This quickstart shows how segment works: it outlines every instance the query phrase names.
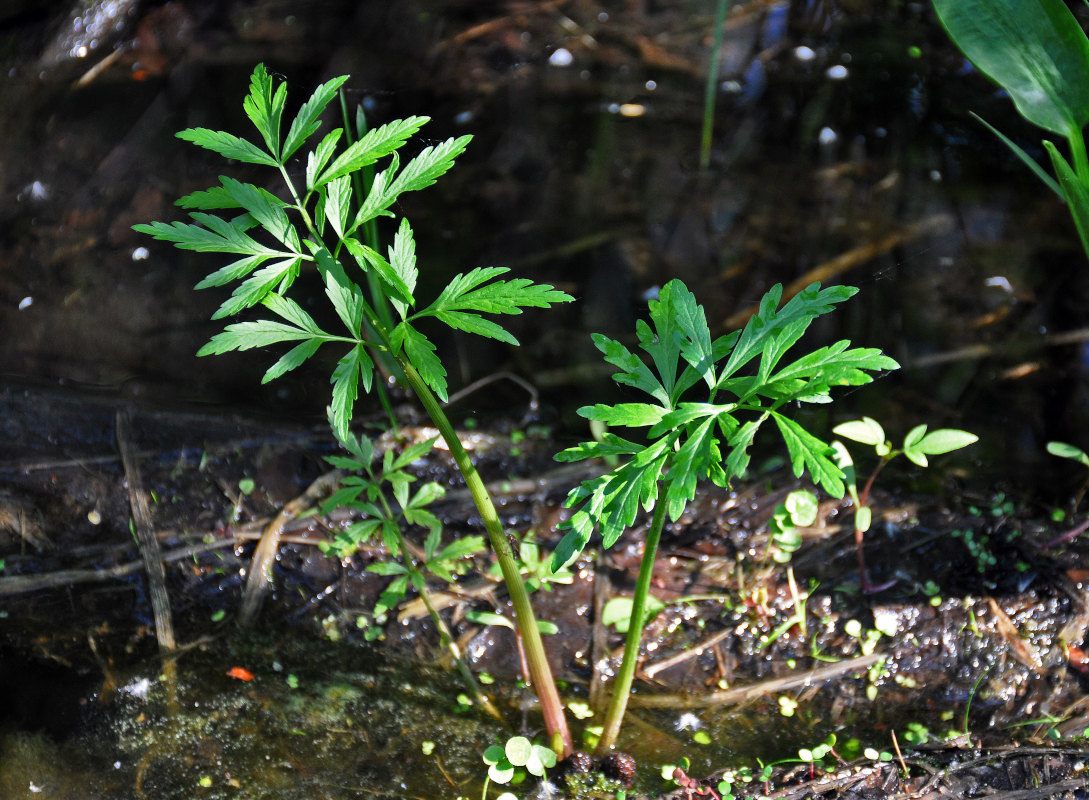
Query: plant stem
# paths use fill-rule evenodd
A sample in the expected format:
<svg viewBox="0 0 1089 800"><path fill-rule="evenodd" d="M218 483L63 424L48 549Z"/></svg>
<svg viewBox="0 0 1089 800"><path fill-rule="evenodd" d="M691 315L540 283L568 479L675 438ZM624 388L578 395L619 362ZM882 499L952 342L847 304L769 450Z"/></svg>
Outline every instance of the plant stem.
<svg viewBox="0 0 1089 800"><path fill-rule="evenodd" d="M708 67L708 74L705 89L702 131L700 153L700 170L705 170L709 168L714 119L716 91L718 80L718 67L723 38L723 28L729 0L718 0L714 24L714 37Z"/></svg>
<svg viewBox="0 0 1089 800"><path fill-rule="evenodd" d="M572 742L563 709L545 652L529 598L510 544L497 512L480 476L437 399L412 365L399 359L407 380L438 429L465 480L467 486L483 519L490 542L499 563L507 589L514 607L518 626L529 664L530 679L539 699L550 746L563 759L572 752Z"/></svg>
<svg viewBox="0 0 1089 800"><path fill-rule="evenodd" d="M656 555L664 524L667 503L664 496L658 499L651 525L647 534L635 591L622 663L615 680L602 732L596 751L598 756L607 755L614 747L626 709L637 663L642 634L645 624L646 608Z"/></svg>

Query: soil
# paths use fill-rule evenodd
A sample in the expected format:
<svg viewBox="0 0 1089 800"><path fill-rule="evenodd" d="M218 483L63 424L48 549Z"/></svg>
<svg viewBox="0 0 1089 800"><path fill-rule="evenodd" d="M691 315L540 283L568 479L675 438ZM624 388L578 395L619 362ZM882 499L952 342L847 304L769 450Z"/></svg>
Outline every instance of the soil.
<svg viewBox="0 0 1089 800"><path fill-rule="evenodd" d="M1088 725L1084 641L1089 619L1086 548L1077 537L1056 542L1064 528L1000 497L974 497L961 491L955 504L897 486L905 477L889 470L889 491L878 491L866 549L870 581L893 584L874 595L860 592L849 506L829 500L788 566L769 559L768 517L796 482L774 468L727 493L709 485L664 537L652 593L666 604L649 626L627 729L620 744L641 766L636 796L648 796L664 757L687 758L689 774L714 788L728 765L749 765L757 780L736 787L736 796L857 798L971 796L986 787L1000 797L1041 797L1085 788L1081 738ZM226 647L252 667L334 641L405 670L433 662L442 651L424 612L408 600L384 626L379 647L365 633L381 623L368 614L388 580L365 570L389 556L376 541L343 560L318 549L356 516L343 510L292 518L283 529L271 596L266 598L255 630L274 633L272 642L238 656L236 619L256 541L286 504L326 471L321 457L334 451L325 432L269 426L268 421L129 407L128 446L141 463L142 484L132 485L110 435L118 409L108 401L26 388L5 395L8 423L22 427L22 454L4 464L5 573L0 579L6 730L42 730L60 742L88 736L111 740L130 713L117 699L132 668L156 660L156 640L139 549L130 528L132 491L149 493L178 645L177 669L197 673L213 653ZM601 622L602 602L631 591L640 553L639 525L609 551L589 550L573 567L577 580L534 594L538 614L561 629L547 641L554 669L567 683L569 695L600 706L604 676L617 667L622 637ZM494 421L462 433L495 491L510 531L534 536L546 550L555 543L565 494L582 477L549 461L559 443L540 425ZM517 647L506 629L469 622L469 609L510 612L501 585L488 578L489 557L477 556L457 584L431 586L474 669L508 683L520 677ZM446 454L435 451L412 466L421 479L442 483L449 492L435 507L450 538L482 530ZM817 745L836 735L835 749L815 764L797 762L796 750ZM427 438L431 433L403 407L406 438ZM460 692L453 677L439 678L432 692ZM522 702L508 689L497 692L501 707ZM757 765L785 759L762 782ZM139 774L154 785L155 758ZM865 746L884 754L885 761L855 753ZM405 445L376 433L378 448ZM55 441L63 435L67 459L58 459ZM467 768L451 755L448 771ZM788 625L800 610L806 625ZM43 426L41 410L59 427Z"/></svg>

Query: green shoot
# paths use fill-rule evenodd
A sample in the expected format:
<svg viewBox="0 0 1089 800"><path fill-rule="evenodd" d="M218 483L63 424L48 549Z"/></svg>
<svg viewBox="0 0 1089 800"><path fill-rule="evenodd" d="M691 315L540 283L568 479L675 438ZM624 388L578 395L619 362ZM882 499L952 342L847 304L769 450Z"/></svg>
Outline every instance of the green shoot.
<svg viewBox="0 0 1089 800"><path fill-rule="evenodd" d="M878 591L891 585L874 586L869 583L866 573L862 541L872 522L872 510L869 504L869 496L876 477L892 459L902 455L920 467L928 467L928 456L940 455L966 447L978 441L978 436L959 429L940 429L928 432L925 424L917 425L908 432L900 449L894 449L880 424L869 416L837 425L832 432L843 438L873 447L879 460L860 493L857 487L853 458L841 442L833 442L837 462L847 477L847 489L855 509L855 538L861 588L866 592Z"/></svg>
<svg viewBox="0 0 1089 800"><path fill-rule="evenodd" d="M647 444L640 444L611 433L556 454L560 462L612 456L627 459L604 475L586 481L569 494L566 505L578 509L564 525L567 531L554 556L554 566L567 565L579 555L597 529L606 548L612 546L641 510L654 510L633 602L623 662L616 681L598 751L603 754L612 748L625 710L646 615L653 564L666 516L676 521L694 496L700 478L725 487L748 468L750 447L761 426L770 419L785 443L795 475L806 474L835 498L844 494L843 472L831 458L832 449L786 413L796 404L830 402L832 387L864 385L872 380L872 372L898 368L897 363L875 349L853 348L844 340L784 363L784 357L815 319L855 294L855 288L810 286L779 307L783 287L771 288L744 329L712 341L704 310L682 282L675 280L662 287L657 300L650 303L650 323L637 323L638 342L650 363L617 341L596 334L593 341L608 362L619 369L613 380L649 395L653 402L587 406L579 410L581 416L615 427L646 428ZM705 400L697 402L682 399L697 388L706 389Z"/></svg>

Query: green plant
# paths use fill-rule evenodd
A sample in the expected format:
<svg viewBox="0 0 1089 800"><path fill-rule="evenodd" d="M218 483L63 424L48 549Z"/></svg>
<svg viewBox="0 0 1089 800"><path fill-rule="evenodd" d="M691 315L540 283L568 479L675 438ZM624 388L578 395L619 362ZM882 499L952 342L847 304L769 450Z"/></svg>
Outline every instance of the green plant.
<svg viewBox="0 0 1089 800"><path fill-rule="evenodd" d="M1089 469L1089 454L1076 446L1063 442L1051 441L1046 444L1047 452L1052 455L1073 461ZM1075 495L1072 505L1074 511L1078 508L1089 484L1089 477L1088 475Z"/></svg>
<svg viewBox="0 0 1089 800"><path fill-rule="evenodd" d="M1069 163L1050 140L1042 141L1058 180L1053 179L1019 146L980 118L1050 189L1067 202L1085 251L1089 255L1089 163L1082 129L1089 121L1089 40L1063 0L932 0L940 20L953 42L983 74L1009 94L1019 114L1028 122L1066 139L1073 164Z"/></svg>
<svg viewBox="0 0 1089 800"><path fill-rule="evenodd" d="M610 456L626 458L619 466L574 488L567 498L567 506L579 508L564 525L566 532L554 556L556 566L571 563L598 529L605 547L611 547L642 509L654 510L635 590L623 660L615 684L597 751L612 749L626 708L644 623L655 556L666 517L676 520L694 497L698 480L704 477L723 487L746 471L752 439L766 420L773 420L785 444L796 476L806 472L833 497L844 493L843 472L831 458L831 448L785 413L796 403L828 403L832 387L862 385L872 380L871 371L895 369L899 365L876 349L852 348L847 340L823 347L784 365L780 362L816 317L829 312L858 291L847 287L821 288L814 283L779 307L783 287L772 287L744 329L712 341L704 310L684 285L675 279L661 288L658 299L650 303L650 323L640 320L637 325L638 346L650 357L650 365L619 342L597 333L593 340L607 362L620 369L613 377L619 384L646 392L655 402L586 406L578 414L614 427L647 428L648 444L635 443L611 433L556 454L560 462ZM706 388L706 401L683 401L685 393L702 383Z"/></svg>
<svg viewBox="0 0 1089 800"><path fill-rule="evenodd" d="M860 492L857 487L853 458L841 442L833 442L837 462L844 471L848 491L855 507L854 528L860 583L864 592L875 592L889 587L892 583L876 586L870 584L867 577L863 549L863 539L872 522L872 510L869 504L869 498L875 479L889 462L901 454L919 467L928 467L927 456L940 455L960 449L979 441L976 435L957 429L939 429L928 432L925 424L917 425L908 432L900 449L894 449L880 424L869 416L836 425L832 432L845 439L872 446L879 460Z"/></svg>
<svg viewBox="0 0 1089 800"><path fill-rule="evenodd" d="M402 165L397 151L429 120L416 116L364 131L363 119L328 132L307 155L301 176L291 164L321 125L321 116L348 76L337 77L319 86L282 133L287 91L259 64L253 71L244 110L261 135L261 145L225 132L193 127L177 136L231 159L272 169L283 179L288 201L264 189L224 176L219 185L178 200L194 221L135 225L138 230L187 250L228 254L235 259L200 282L198 289L239 284L213 316L219 320L259 306L273 317L230 324L198 352L201 356L291 343L293 347L268 368L262 381L269 382L302 365L324 347L339 347L339 358L332 373L331 424L337 439L346 442L358 392L373 388L376 357L395 364L434 422L462 474L480 512L514 605L531 675L553 745L565 754L571 746L562 708L514 555L491 498L439 402L447 398L446 370L419 323L430 320L463 331L517 345L515 337L483 314L520 314L524 307L545 307L573 299L561 291L520 278L505 279L506 268L478 268L454 277L432 302L423 306L415 295L419 275L412 227L402 217L386 257L360 239L373 220L397 216L389 209L402 194L429 186L450 168L472 138L464 136L426 147ZM343 332L328 333L289 294L303 267L316 269ZM360 177L388 157L386 168L375 172L366 187Z"/></svg>
<svg viewBox="0 0 1089 800"><path fill-rule="evenodd" d="M488 773L482 792L482 800L486 800L488 786L491 781L504 785L513 781L518 783L525 779L527 773L547 780L546 770L555 766L557 762L557 754L548 747L533 743L524 736L512 736L503 746L493 745L487 748L482 756L484 763L488 765Z"/></svg>

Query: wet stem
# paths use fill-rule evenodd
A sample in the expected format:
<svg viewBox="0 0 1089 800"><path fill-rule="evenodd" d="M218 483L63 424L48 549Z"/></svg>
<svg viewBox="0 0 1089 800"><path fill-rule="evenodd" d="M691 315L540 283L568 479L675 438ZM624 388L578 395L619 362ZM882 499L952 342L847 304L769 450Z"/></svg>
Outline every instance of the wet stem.
<svg viewBox="0 0 1089 800"><path fill-rule="evenodd" d="M495 553L516 614L516 619L529 667L529 680L538 696L550 746L563 759L573 751L572 742L562 704L545 652L542 639L518 565L497 512L480 476L437 399L415 367L404 358L398 355L394 358L403 371L407 381L437 427L465 481L484 522L491 547ZM380 337L387 352L393 353L389 340L390 331L373 308L361 298L366 322ZM323 241L285 169L281 166L281 171L307 229L317 242ZM439 619L431 605L424 600L437 624ZM446 626L439 626L440 634Z"/></svg>
<svg viewBox="0 0 1089 800"><path fill-rule="evenodd" d="M640 649L640 644L646 620L646 609L656 556L664 524L667 504L664 498L660 498L647 534L635 590L628 631L625 642L623 660L617 674L597 749L598 756L607 755L614 747L625 714Z"/></svg>
<svg viewBox="0 0 1089 800"><path fill-rule="evenodd" d="M550 746L563 759L572 752L572 742L565 715L544 649L543 643L519 568L497 512L480 476L437 399L412 365L398 359L407 380L438 429L464 479L484 522L491 546L496 556L516 614L516 619L529 667L529 678L539 699Z"/></svg>

